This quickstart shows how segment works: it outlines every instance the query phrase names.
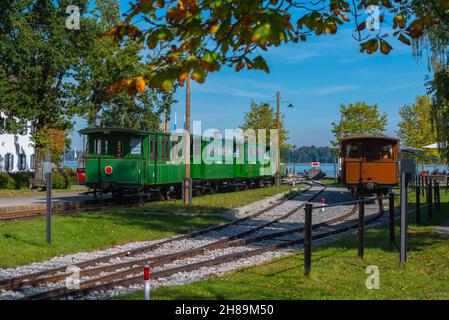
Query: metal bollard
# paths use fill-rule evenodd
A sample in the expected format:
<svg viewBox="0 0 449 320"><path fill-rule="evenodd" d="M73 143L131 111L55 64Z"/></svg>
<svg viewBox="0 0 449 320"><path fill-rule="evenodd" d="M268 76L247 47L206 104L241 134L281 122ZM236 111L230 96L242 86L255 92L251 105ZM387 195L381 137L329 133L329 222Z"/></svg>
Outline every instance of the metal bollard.
<svg viewBox="0 0 449 320"><path fill-rule="evenodd" d="M363 259L364 257L364 239L365 219L365 202L362 196L359 201L359 216L358 237L358 256Z"/></svg>
<svg viewBox="0 0 449 320"><path fill-rule="evenodd" d="M395 196L394 193L390 193L389 196L389 222L390 240L390 244L392 249L392 251L395 245L395 209L394 200Z"/></svg>
<svg viewBox="0 0 449 320"><path fill-rule="evenodd" d="M149 265L145 265L144 268L144 300L150 300L150 269Z"/></svg>
<svg viewBox="0 0 449 320"><path fill-rule="evenodd" d="M311 268L311 253L312 231L312 219L313 205L309 203L306 203L305 210L304 234L304 275L308 276L310 274Z"/></svg>
<svg viewBox="0 0 449 320"><path fill-rule="evenodd" d="M419 225L421 224L421 212L420 195L420 188L418 185L416 188L416 224Z"/></svg>

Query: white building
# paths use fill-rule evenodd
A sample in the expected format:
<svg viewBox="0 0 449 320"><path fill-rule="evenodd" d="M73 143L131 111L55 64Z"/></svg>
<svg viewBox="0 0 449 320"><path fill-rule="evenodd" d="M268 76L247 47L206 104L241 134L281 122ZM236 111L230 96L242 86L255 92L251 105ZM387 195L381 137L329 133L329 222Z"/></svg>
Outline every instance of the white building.
<svg viewBox="0 0 449 320"><path fill-rule="evenodd" d="M19 134L14 134L2 133L0 130L0 172L9 172L30 171L34 171L34 147L31 138L31 129L29 125L25 130Z"/></svg>

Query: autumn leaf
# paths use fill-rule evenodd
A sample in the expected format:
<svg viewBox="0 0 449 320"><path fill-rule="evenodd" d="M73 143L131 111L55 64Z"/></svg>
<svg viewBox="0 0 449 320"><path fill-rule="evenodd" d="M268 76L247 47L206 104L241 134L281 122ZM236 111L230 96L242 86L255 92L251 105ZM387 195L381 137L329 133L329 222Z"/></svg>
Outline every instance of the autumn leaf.
<svg viewBox="0 0 449 320"><path fill-rule="evenodd" d="M383 39L380 39L380 50L383 54L388 55L393 48L392 47L388 42Z"/></svg>
<svg viewBox="0 0 449 320"><path fill-rule="evenodd" d="M137 79L136 77L135 85L137 92L142 93L144 93L146 89L146 83L143 77L138 77Z"/></svg>
<svg viewBox="0 0 449 320"><path fill-rule="evenodd" d="M398 38L398 40L407 45L411 45L411 42L402 32Z"/></svg>

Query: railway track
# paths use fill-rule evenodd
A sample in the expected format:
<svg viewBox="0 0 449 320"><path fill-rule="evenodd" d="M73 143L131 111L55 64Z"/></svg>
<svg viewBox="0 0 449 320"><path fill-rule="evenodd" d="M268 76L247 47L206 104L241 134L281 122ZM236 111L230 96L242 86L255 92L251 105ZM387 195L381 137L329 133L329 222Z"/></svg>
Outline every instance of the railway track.
<svg viewBox="0 0 449 320"><path fill-rule="evenodd" d="M110 209L135 207L143 204L147 202L159 201L161 199L154 199L146 200L142 197L129 197L118 200L108 199L91 200L79 202L53 202L52 214L57 215L65 215L89 211L98 211ZM0 208L0 221L18 220L27 219L43 216L46 214L46 210L45 205L41 204L32 206L34 205L22 206L26 209L17 212L14 207L10 208L8 207ZM39 208L30 208L36 206ZM306 185L309 183L301 183Z"/></svg>
<svg viewBox="0 0 449 320"><path fill-rule="evenodd" d="M132 252L124 252L83 262L75 265L83 269L80 272L81 281L79 290L70 290L61 284L70 274L65 272L66 268L62 267L0 281L0 290L19 290L23 287L25 294L22 299L57 299L67 297L80 297L95 291L108 290L118 286L125 287L141 282L142 265L147 264L154 270L152 279L156 279L169 276L181 272L188 272L202 267L213 266L240 259L257 256L267 252L299 245L304 241L301 235L303 227L284 228L280 230L272 232L268 229L300 212L306 201L311 201L323 192L326 188L320 188L316 191L309 188L304 195L304 199L292 207L287 206L288 212L273 212L281 206L293 201L297 195L281 201L264 210L258 212L250 216L218 226L163 241L147 247L139 248ZM314 235L314 240L320 239L351 230L358 225L346 222L355 214L357 207L353 206L352 210L337 217L314 224L313 229L320 231ZM219 240L180 251L170 252L162 255L157 253L152 256L141 256L141 254L152 252L165 245L191 238L196 238L206 235L210 236L219 230L226 231L226 236L212 235ZM254 222L257 217L261 221L255 226L245 228L245 223ZM114 263L114 259L125 257L129 261ZM224 251L218 256L214 256L214 251ZM226 250L232 248L235 252L226 253ZM294 238L284 239L289 236ZM265 219L260 219L265 215Z"/></svg>
<svg viewBox="0 0 449 320"><path fill-rule="evenodd" d="M264 209L245 217L228 222L220 225L181 235L146 246L141 247L131 250L124 251L103 257L89 260L78 263L75 265L81 268L87 268L94 265L107 262L113 259L119 259L132 256L136 256L143 253L153 251L165 245L189 239L191 239L215 232L241 224L248 220L255 219L280 206L292 199L311 190L312 185L309 185L309 187L299 192L294 192L275 202L275 203ZM54 274L58 274L65 271L68 266L63 266L43 271L7 279L0 280L0 290L14 290L20 288L21 286L39 283L39 278ZM278 217L271 222L279 221L282 217ZM284 216L287 217L293 213L290 212ZM268 221L265 225L269 225ZM245 235L243 232L241 235Z"/></svg>

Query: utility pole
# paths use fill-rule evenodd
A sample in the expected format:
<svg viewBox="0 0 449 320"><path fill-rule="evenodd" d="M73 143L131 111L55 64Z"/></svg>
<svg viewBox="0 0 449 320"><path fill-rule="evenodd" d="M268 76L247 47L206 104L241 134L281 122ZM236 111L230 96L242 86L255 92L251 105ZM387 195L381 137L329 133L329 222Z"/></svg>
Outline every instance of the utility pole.
<svg viewBox="0 0 449 320"><path fill-rule="evenodd" d="M186 99L185 122L186 120L185 127L185 132L186 130L185 139L186 139L185 144L185 150L183 150L184 158L185 172L185 176L183 186L183 204L188 205L192 204L191 193L192 184L190 168L190 113L191 105L190 107L191 97L191 81L190 76L186 80Z"/></svg>
<svg viewBox="0 0 449 320"><path fill-rule="evenodd" d="M277 163L275 180L275 184L276 186L280 186L281 182L280 165L280 156L281 154L280 149L281 145L280 124L280 110L281 96L279 90L276 95L277 97L277 126L278 134L277 153Z"/></svg>

